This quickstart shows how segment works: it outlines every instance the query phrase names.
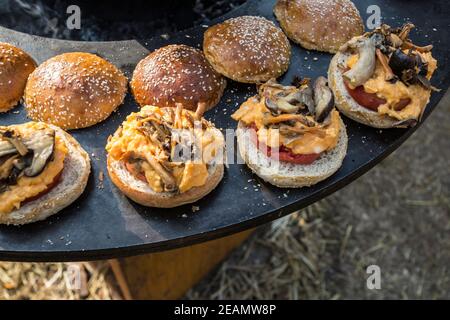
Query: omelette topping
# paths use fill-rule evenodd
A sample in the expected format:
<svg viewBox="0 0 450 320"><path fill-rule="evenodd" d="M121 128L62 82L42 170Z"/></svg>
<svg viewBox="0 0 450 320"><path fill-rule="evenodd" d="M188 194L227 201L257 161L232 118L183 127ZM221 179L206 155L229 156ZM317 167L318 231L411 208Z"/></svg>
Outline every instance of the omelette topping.
<svg viewBox="0 0 450 320"><path fill-rule="evenodd" d="M56 136L54 130L43 123L34 122L30 122L25 124L10 126L8 127L0 126L0 214L6 214L20 208L25 202L34 200L47 192L58 183L60 177L64 167L64 161L68 151L67 147L62 139Z"/></svg>
<svg viewBox="0 0 450 320"><path fill-rule="evenodd" d="M304 82L297 86L283 86L272 80L261 86L258 95L250 98L231 116L235 121L242 121L245 125L254 127L256 131L258 142L276 150L282 149L295 155L302 155L319 154L333 148L337 145L341 128L341 121L338 113L334 108L334 99L325 78L319 77L312 87L308 82Z"/></svg>
<svg viewBox="0 0 450 320"><path fill-rule="evenodd" d="M176 192L183 193L195 187L204 186L209 176L208 169L223 153L224 140L222 134L218 135L216 130L212 124L191 111L182 109L180 104L177 108L148 106L143 107L140 112L129 115L118 131L109 139L106 149L110 157L117 161L123 161L128 171L136 178L147 183L154 192Z"/></svg>

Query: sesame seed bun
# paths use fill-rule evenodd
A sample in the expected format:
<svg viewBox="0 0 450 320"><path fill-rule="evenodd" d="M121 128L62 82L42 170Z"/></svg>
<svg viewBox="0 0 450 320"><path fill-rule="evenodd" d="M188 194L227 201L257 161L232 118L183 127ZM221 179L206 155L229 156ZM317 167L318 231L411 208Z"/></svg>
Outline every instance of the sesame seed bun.
<svg viewBox="0 0 450 320"><path fill-rule="evenodd" d="M241 156L252 171L262 179L278 187L287 188L298 188L311 186L329 177L339 170L347 153L348 139L345 125L341 119L341 129L337 145L332 149L321 154L319 158L312 163L307 165L295 164L275 160L270 158L258 149L252 141L251 134L251 130L240 121L236 132L239 150Z"/></svg>
<svg viewBox="0 0 450 320"><path fill-rule="evenodd" d="M131 83L131 89L137 103L142 106L149 105L157 105L163 107L175 107L175 103L182 103L184 108L195 111L199 102L206 103L206 109L208 110L214 107L219 101L223 93L226 86L226 80L218 73L213 69L201 51L185 45L170 45L161 48L155 51L139 62L134 71Z"/></svg>
<svg viewBox="0 0 450 320"><path fill-rule="evenodd" d="M215 160L206 162L207 166L208 175L204 184L193 187L183 192L178 189L173 192L158 192L154 190L146 180L142 181L128 170L123 158L112 156L109 149L107 157L107 165L108 173L114 185L122 191L127 197L140 204L148 207L171 208L194 202L202 198L216 188L222 179L224 174L224 165L222 159L218 161ZM217 151L221 153L225 151L221 145L216 143L219 141L224 141L224 137L221 131L215 127L212 123L205 121L201 122L206 125L216 147L221 147ZM144 118L149 116L148 109L144 108L137 114ZM124 125L118 128L111 139L122 135ZM165 114L170 113L171 108L157 109ZM183 126L182 129L193 130L188 126ZM189 111L185 111L193 116L195 112ZM136 148L136 143L132 145ZM178 129L169 129L173 131ZM165 119L162 123L166 123Z"/></svg>
<svg viewBox="0 0 450 320"><path fill-rule="evenodd" d="M108 155L107 160L107 167L109 175L112 181L127 197L144 206L163 208L171 208L195 202L199 200L215 189L222 179L224 172L224 168L223 164L217 164L209 167L208 170L209 175L206 183L201 186L193 188L183 193L155 192L148 184L137 179L126 169L123 162L115 160Z"/></svg>
<svg viewBox="0 0 450 320"><path fill-rule="evenodd" d="M220 73L227 77L239 82L250 83L261 83L280 76L285 73L289 66L291 51L289 41L282 31L270 21L262 17L252 16L244 16L230 19L222 23L213 26L207 29L204 35L203 49L206 57L213 67Z"/></svg>
<svg viewBox="0 0 450 320"><path fill-rule="evenodd" d="M47 122L58 126L64 129L76 129L88 127L105 120L123 101L127 88L127 80L120 70L109 62L93 54L78 52L60 54L48 60L39 66L29 77L25 91L25 102L28 115L32 120Z"/></svg>
<svg viewBox="0 0 450 320"><path fill-rule="evenodd" d="M364 31L364 26L360 15L354 4L348 0L278 0L274 8L274 13L284 31L290 39L307 49L329 52L334 53L338 51L339 47L355 36L361 35Z"/></svg>
<svg viewBox="0 0 450 320"><path fill-rule="evenodd" d="M0 43L0 113L8 111L17 105L23 95L28 76L36 68L36 64L32 58L27 53L16 47L7 43Z"/></svg>

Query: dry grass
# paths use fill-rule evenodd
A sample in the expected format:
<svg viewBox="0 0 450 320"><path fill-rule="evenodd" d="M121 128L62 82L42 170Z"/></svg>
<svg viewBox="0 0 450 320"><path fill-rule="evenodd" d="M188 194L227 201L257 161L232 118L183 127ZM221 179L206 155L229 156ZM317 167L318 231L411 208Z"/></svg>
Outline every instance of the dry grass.
<svg viewBox="0 0 450 320"><path fill-rule="evenodd" d="M24 263L0 262L0 299L16 300L17 299L34 299L32 300L45 299L49 300L56 299L118 299L117 290L109 285L106 279L110 277L109 266L106 262L92 263ZM73 277L76 273L79 277ZM77 273L78 269L81 273Z"/></svg>
<svg viewBox="0 0 450 320"><path fill-rule="evenodd" d="M330 216L332 209L328 201L321 201L300 212L279 220L268 227L261 229L225 262L219 269L188 293L187 298L195 299L208 297L214 299L319 299L328 299L337 298L333 293L328 291L326 281L328 274L333 271L322 267L327 264L332 265L330 258L326 255L329 250L342 253L347 249L342 245L348 237L348 233L337 228Z"/></svg>

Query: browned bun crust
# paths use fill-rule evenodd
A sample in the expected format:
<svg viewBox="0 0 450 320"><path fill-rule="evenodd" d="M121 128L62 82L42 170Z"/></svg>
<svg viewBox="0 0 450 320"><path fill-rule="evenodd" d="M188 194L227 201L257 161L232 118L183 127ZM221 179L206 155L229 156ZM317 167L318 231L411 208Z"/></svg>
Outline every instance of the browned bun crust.
<svg viewBox="0 0 450 320"><path fill-rule="evenodd" d="M0 42L0 113L8 111L18 104L23 95L25 87L28 77L36 67L35 61L26 53L20 49L10 44L6 43Z"/></svg>
<svg viewBox="0 0 450 320"><path fill-rule="evenodd" d="M259 83L267 81L272 78L276 78L285 73L289 66L291 51L289 41L282 31L270 21L262 17L252 16L243 16L230 19L222 23L213 26L207 29L204 35L203 49L207 59L217 71L227 77L239 82L250 83Z"/></svg>
<svg viewBox="0 0 450 320"><path fill-rule="evenodd" d="M142 106L149 105L157 105L163 107L175 107L175 103L182 103L184 108L191 110L196 110L198 103L201 102L206 103L206 110L213 108L219 101L223 93L226 86L226 80L218 73L213 69L200 50L184 45L170 45L161 48L155 51L139 62L134 71L131 83L131 89L137 103Z"/></svg>
<svg viewBox="0 0 450 320"><path fill-rule="evenodd" d="M364 26L359 12L353 3L349 0L278 0L274 8L274 13L284 31L292 41L299 43L303 48L334 53L338 51L339 47L355 36L361 35L364 31Z"/></svg>
<svg viewBox="0 0 450 320"><path fill-rule="evenodd" d="M109 175L112 181L127 197L144 206L163 208L171 208L198 201L216 188L219 183L222 179L224 172L223 164L216 165L208 171L211 171L207 181L203 186L193 188L183 193L174 193L164 192L158 193L153 191L147 186L142 186L144 183L134 178L125 168L122 162L114 160L108 154L107 161L107 167Z"/></svg>
<svg viewBox="0 0 450 320"><path fill-rule="evenodd" d="M39 66L29 77L25 91L25 102L28 115L32 120L47 122L58 126L64 129L75 129L88 127L104 120L123 102L127 88L127 79L122 72L109 62L93 54L78 52L60 54L48 60Z"/></svg>

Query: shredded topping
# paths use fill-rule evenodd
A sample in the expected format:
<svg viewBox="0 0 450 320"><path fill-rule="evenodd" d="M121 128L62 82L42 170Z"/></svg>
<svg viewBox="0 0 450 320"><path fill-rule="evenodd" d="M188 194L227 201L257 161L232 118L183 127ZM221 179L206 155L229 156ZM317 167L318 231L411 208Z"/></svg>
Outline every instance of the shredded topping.
<svg viewBox="0 0 450 320"><path fill-rule="evenodd" d="M222 135L218 135L213 125L205 119L197 117L195 113L182 109L180 105L176 108L162 108L151 106L143 107L140 112L130 114L115 135L109 139L106 149L111 157L118 161L123 161L128 170L137 178L147 183L156 192L185 192L194 187L201 186L205 184L209 174L208 168L213 165L223 149L224 142Z"/></svg>
<svg viewBox="0 0 450 320"><path fill-rule="evenodd" d="M398 120L415 120L419 119L429 98L431 91L439 90L430 84L430 80L437 67L437 62L431 55L432 45L420 47L412 43L408 36L415 25L408 23L400 28L392 28L387 25L383 25L379 28L362 36L353 39L341 47L340 51L350 53L350 57L346 61L346 65L342 66L344 79L350 91L359 86L363 86L365 93L374 94L380 99L380 104L375 110L382 114L386 114Z"/></svg>
<svg viewBox="0 0 450 320"><path fill-rule="evenodd" d="M312 87L307 83L302 83L299 87L291 86L282 86L273 81L268 82L260 87L259 95L250 98L231 116L234 120L243 122L248 126L254 126L257 131L258 140L268 146L277 149L284 147L295 154L318 154L335 147L339 138L341 120L338 113L334 108L334 100L323 91L325 87L324 78L319 78Z"/></svg>

